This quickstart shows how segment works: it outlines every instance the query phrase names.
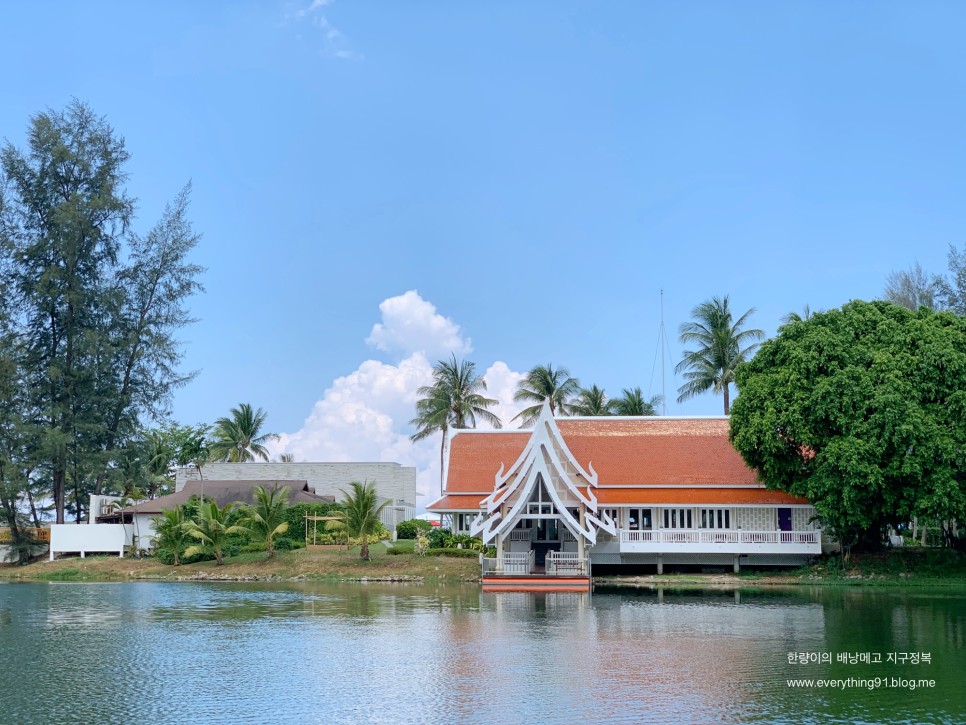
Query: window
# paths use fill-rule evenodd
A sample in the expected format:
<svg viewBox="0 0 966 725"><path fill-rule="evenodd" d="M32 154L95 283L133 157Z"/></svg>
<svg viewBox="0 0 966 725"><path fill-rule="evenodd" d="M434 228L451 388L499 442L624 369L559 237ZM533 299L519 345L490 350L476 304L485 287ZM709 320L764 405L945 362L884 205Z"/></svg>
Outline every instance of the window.
<svg viewBox="0 0 966 725"><path fill-rule="evenodd" d="M692 528L692 509L678 508L669 509L665 508L663 511L663 529L688 529Z"/></svg>
<svg viewBox="0 0 966 725"><path fill-rule="evenodd" d="M710 529L731 529L730 509L701 509L701 528Z"/></svg>
<svg viewBox="0 0 966 725"><path fill-rule="evenodd" d="M478 514L474 513L458 513L455 517L455 533L468 533L473 520L475 519Z"/></svg>
<svg viewBox="0 0 966 725"><path fill-rule="evenodd" d="M652 510L649 508L629 508L627 512L628 530L651 530L653 526L652 521Z"/></svg>

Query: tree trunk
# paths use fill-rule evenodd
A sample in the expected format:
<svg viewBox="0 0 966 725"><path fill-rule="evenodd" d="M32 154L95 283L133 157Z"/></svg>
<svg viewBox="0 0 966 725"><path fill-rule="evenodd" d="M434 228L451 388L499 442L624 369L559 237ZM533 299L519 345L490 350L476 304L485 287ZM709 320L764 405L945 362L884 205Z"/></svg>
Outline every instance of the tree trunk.
<svg viewBox="0 0 966 725"><path fill-rule="evenodd" d="M726 383L723 387L724 413L726 416L730 415L730 390L729 392L730 384Z"/></svg>

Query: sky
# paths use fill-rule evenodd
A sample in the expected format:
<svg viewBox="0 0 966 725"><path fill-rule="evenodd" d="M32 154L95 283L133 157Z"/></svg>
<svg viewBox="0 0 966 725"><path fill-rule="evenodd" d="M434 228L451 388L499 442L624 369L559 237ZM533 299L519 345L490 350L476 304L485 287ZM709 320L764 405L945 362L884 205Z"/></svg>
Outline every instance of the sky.
<svg viewBox="0 0 966 725"><path fill-rule="evenodd" d="M678 329L700 302L721 294L771 337L789 311L827 309L880 296L888 273L919 263L929 272L945 272L948 247L966 245L966 4L959 2L660 2L630 3L313 0L248 2L101 2L0 4L0 22L8 31L1 46L0 137L20 147L31 115L80 99L108 120L130 151L128 192L139 199L138 230L147 230L187 181L193 184L190 218L202 238L192 260L205 267L204 292L187 303L197 321L183 331L184 368L199 373L173 400L172 419L182 423L212 422L243 401L268 411L267 428L282 435L271 450L305 460L388 460L416 466L420 508L438 493L438 440L409 441L417 387L428 382L433 362L454 353L475 362L506 421L519 410L511 398L520 374L539 363L565 367L585 385L598 384L614 397L626 386L668 396L668 415L720 414L721 398L708 395L677 404ZM668 348L664 387L658 354L663 302Z"/></svg>

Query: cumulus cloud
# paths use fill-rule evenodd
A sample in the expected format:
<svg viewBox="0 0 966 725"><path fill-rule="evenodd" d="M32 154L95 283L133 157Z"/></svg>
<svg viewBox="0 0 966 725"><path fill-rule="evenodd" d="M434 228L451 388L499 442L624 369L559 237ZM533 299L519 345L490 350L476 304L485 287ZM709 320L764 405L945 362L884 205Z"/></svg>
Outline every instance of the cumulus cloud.
<svg viewBox="0 0 966 725"><path fill-rule="evenodd" d="M406 355L395 364L372 359L364 361L353 371L332 381L298 431L283 434L268 447L274 457L283 452L293 454L296 461L318 461L397 462L417 469L417 506L421 508L438 497L440 488L439 434L415 443L408 438L414 429L408 423L414 416L418 388L432 383L432 363L451 354L464 355L472 350L469 339L462 336L459 325L437 312L436 307L412 291L380 303L381 322L374 325L367 341L380 351ZM512 399L516 384L524 374L513 371L503 362L498 361L486 368L487 396L499 400L493 410L507 425L520 408Z"/></svg>
<svg viewBox="0 0 966 725"><path fill-rule="evenodd" d="M414 289L401 295L384 300L379 307L383 321L375 324L366 340L368 344L383 352L422 353L432 360L447 357L452 353L463 355L472 351L471 341L461 335L460 326L450 319L439 314L435 306L421 297Z"/></svg>

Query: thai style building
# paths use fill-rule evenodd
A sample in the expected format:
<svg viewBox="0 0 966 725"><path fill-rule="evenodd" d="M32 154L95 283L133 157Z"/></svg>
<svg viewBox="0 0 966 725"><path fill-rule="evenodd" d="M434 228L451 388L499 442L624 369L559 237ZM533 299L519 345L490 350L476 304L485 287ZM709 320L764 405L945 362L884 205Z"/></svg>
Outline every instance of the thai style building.
<svg viewBox="0 0 966 725"><path fill-rule="evenodd" d="M806 500L764 487L730 444L728 417L574 417L554 419L547 404L532 431L456 431L449 444L441 498L426 508L443 516L443 526L478 536L496 548L496 558L484 560L484 588L503 589L546 587L553 589L588 588L592 565L653 565L660 574L666 565L728 566L738 571L741 565L799 565L822 552L822 533L814 522L815 511Z"/></svg>

